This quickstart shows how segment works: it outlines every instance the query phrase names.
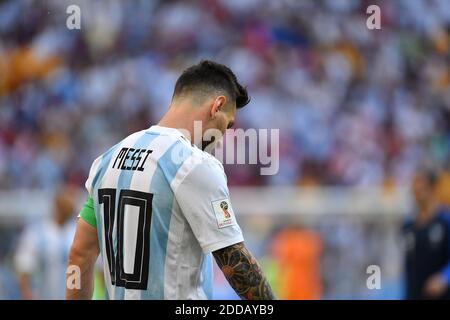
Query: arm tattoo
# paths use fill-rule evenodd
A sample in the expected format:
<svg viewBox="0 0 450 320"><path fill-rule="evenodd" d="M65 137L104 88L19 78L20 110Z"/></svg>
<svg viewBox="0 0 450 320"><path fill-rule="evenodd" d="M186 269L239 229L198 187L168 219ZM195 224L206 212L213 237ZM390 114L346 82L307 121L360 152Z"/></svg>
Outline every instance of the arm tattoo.
<svg viewBox="0 0 450 320"><path fill-rule="evenodd" d="M236 292L242 299L255 300L268 300L275 299L273 292L258 263L242 242L213 252L213 254L218 265L224 274L230 284Z"/></svg>

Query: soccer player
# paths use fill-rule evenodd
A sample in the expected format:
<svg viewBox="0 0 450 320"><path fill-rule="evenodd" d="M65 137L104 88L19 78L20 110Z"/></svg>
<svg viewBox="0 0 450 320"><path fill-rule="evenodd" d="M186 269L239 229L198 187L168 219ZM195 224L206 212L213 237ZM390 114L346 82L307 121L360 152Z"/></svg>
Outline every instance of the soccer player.
<svg viewBox="0 0 450 320"><path fill-rule="evenodd" d="M436 193L437 179L436 175L432 172L428 172L424 171L419 173L414 179L412 187L412 191L416 205L417 210L415 216L404 224L404 228L406 251L405 263L406 267L406 299L450 299L450 211L439 205L435 197Z"/></svg>
<svg viewBox="0 0 450 320"><path fill-rule="evenodd" d="M117 144L93 162L86 184L89 195L78 220L76 233L69 258L69 266L79 266L81 275L81 285L79 289L68 286L66 294L67 299L90 299L92 295L92 275L95 261L100 251L103 259L108 298L114 299L212 299L212 255L235 291L242 299L273 299L274 295L258 263L245 246L243 237L231 205L226 177L221 162L203 150L215 139L203 139L195 144L190 139L194 134L194 121L201 122L203 134L207 129L218 129L222 135L233 125L237 109L241 108L249 102L247 91L238 82L232 71L225 66L211 61L203 61L184 71L177 81L169 109L157 125L132 134Z"/></svg>
<svg viewBox="0 0 450 320"><path fill-rule="evenodd" d="M75 207L75 197L74 188L69 185L62 185L56 194L54 201L53 215L50 217L36 223L30 224L24 231L19 240L18 246L14 258L15 267L17 274L21 295L23 299L64 299L65 295L65 287L66 265L70 248L75 232L75 223L74 219Z"/></svg>

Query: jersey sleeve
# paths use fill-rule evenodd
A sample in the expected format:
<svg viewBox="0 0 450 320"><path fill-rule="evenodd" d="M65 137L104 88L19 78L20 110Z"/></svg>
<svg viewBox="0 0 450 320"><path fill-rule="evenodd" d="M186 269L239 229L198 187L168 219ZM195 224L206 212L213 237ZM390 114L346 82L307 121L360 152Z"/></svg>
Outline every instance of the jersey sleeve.
<svg viewBox="0 0 450 320"><path fill-rule="evenodd" d="M231 203L225 175L223 168L213 161L209 160L196 165L185 177L175 191L175 197L196 238L205 254L209 253L234 244L240 242L244 241L242 232L236 220Z"/></svg>
<svg viewBox="0 0 450 320"><path fill-rule="evenodd" d="M95 159L91 166L88 178L85 183L85 187L88 192L90 197L94 196L93 195L93 183L101 162L101 157L99 157Z"/></svg>
<svg viewBox="0 0 450 320"><path fill-rule="evenodd" d="M86 189L89 195L80 212L78 217L82 219L87 223L96 228L96 220L94 208L93 195L93 182L99 168L99 165L101 161L101 157L96 158L91 166L88 178L85 184Z"/></svg>

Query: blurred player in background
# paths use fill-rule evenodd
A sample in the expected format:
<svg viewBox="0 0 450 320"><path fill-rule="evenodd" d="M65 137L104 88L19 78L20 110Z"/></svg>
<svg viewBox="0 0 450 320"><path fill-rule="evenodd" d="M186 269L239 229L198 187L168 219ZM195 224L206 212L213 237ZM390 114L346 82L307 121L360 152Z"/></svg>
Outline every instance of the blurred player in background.
<svg viewBox="0 0 450 320"><path fill-rule="evenodd" d="M404 228L406 247L406 299L450 299L450 212L436 201L436 196L437 176L431 172L421 172L413 179L412 190L416 206L416 212L413 218L405 223Z"/></svg>
<svg viewBox="0 0 450 320"><path fill-rule="evenodd" d="M238 82L233 72L223 65L207 60L185 70L176 82L171 105L159 124L130 135L94 161L86 185L90 196L81 212L69 260L69 266L79 266L81 270L81 289L67 289L67 299L89 299L92 295L92 277L94 264L100 251L103 259L107 293L110 299L212 299L212 253L231 286L242 299L271 299L275 297L257 261L244 245L242 233L233 212L223 166L217 159L204 151L215 140L194 140L194 121L200 121L203 135L207 129L216 129L222 134L233 125L237 109L245 106L249 101L247 91ZM189 138L177 128L189 133Z"/></svg>
<svg viewBox="0 0 450 320"><path fill-rule="evenodd" d="M272 255L278 263L279 281L279 286L280 298L290 300L317 300L321 298L322 290L320 271L320 258L322 247L322 243L319 234L312 230L307 229L298 225L294 225L282 229L275 234L272 241L270 250Z"/></svg>
<svg viewBox="0 0 450 320"><path fill-rule="evenodd" d="M65 287L66 265L70 248L75 232L75 221L74 216L76 203L75 198L77 189L69 185L65 185L58 190L55 197L53 214L47 219L32 224L23 231L15 256L15 264L22 298L27 299L64 299Z"/></svg>

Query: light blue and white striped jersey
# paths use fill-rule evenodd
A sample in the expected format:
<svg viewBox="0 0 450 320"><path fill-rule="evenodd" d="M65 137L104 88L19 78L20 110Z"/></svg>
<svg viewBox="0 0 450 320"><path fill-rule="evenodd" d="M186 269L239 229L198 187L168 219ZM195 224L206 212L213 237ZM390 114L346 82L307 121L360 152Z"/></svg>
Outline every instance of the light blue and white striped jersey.
<svg viewBox="0 0 450 320"><path fill-rule="evenodd" d="M20 273L29 274L31 289L33 295L33 299L48 300L58 300L65 299L66 279L66 272L68 256L75 232L76 225L72 219L61 226L56 223L51 217L46 219L29 225L23 232L20 238L14 258L15 269Z"/></svg>
<svg viewBox="0 0 450 320"><path fill-rule="evenodd" d="M93 200L108 297L113 299L212 299L212 261L211 252L242 241L243 236L232 209L223 166L217 159L193 145L177 129L158 126L154 126L130 135L95 160L91 168L86 187Z"/></svg>

